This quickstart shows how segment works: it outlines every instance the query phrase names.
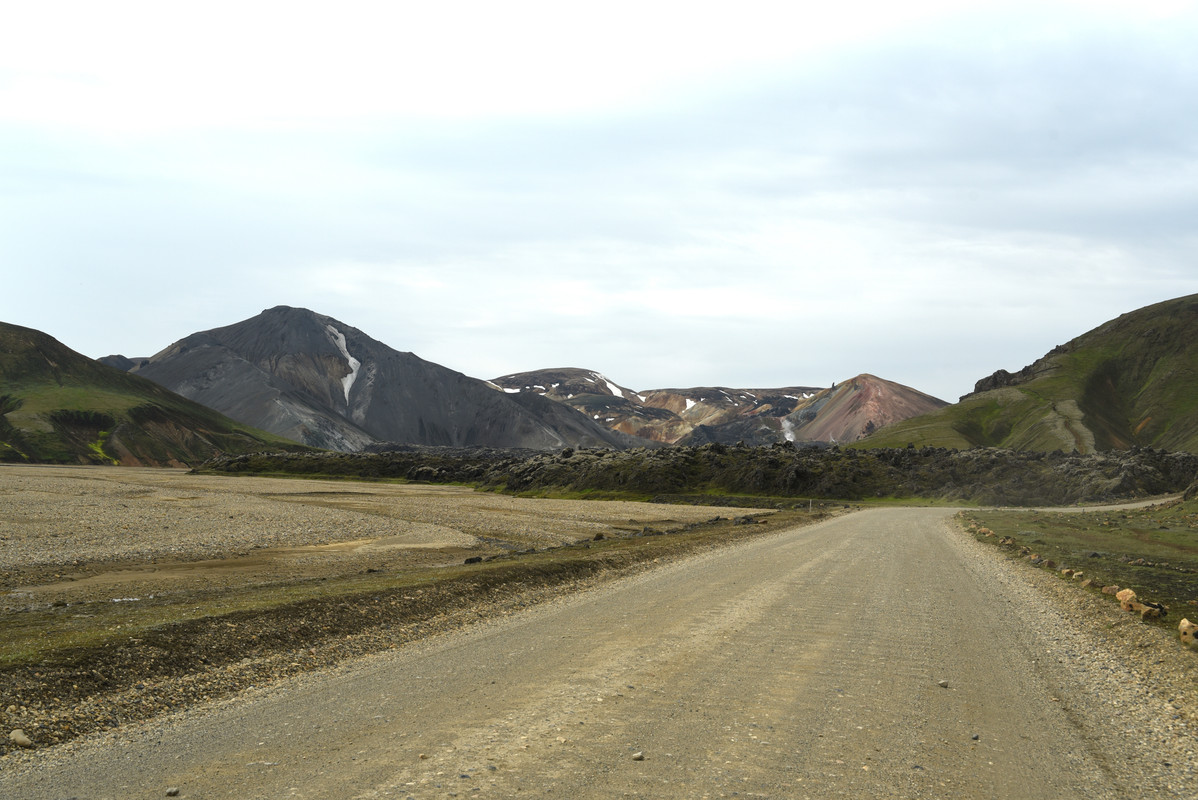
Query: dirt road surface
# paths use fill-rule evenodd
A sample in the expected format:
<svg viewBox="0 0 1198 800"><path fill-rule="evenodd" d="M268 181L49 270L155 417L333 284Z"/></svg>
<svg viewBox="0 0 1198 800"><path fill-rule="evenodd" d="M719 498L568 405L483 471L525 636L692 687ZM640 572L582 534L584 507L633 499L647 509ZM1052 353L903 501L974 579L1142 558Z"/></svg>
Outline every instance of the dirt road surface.
<svg viewBox="0 0 1198 800"><path fill-rule="evenodd" d="M1169 706L1146 694L1135 710L1109 687L1132 681L1085 630L1079 630L1012 566L952 528L951 512L931 509L869 510L697 556L503 619L366 659L232 701L63 746L0 771L0 798L160 798L173 786L183 798L701 797L1089 798L1193 796L1193 749L1186 764L1184 721L1164 751L1165 728L1142 729L1140 719L1167 719Z"/></svg>

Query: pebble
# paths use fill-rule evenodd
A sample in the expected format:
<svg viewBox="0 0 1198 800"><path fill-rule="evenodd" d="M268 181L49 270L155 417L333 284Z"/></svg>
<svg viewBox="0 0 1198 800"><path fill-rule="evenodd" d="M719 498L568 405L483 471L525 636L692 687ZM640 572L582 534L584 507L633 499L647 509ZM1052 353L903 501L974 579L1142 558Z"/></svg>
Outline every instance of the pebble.
<svg viewBox="0 0 1198 800"><path fill-rule="evenodd" d="M635 761L645 761L645 756L642 750L637 752L633 753L631 758Z"/></svg>
<svg viewBox="0 0 1198 800"><path fill-rule="evenodd" d="M942 688L948 688L949 684L947 680L940 680L937 685Z"/></svg>
<svg viewBox="0 0 1198 800"><path fill-rule="evenodd" d="M33 742L25 733L22 729L14 729L9 735L9 740L20 747L27 748L33 747Z"/></svg>

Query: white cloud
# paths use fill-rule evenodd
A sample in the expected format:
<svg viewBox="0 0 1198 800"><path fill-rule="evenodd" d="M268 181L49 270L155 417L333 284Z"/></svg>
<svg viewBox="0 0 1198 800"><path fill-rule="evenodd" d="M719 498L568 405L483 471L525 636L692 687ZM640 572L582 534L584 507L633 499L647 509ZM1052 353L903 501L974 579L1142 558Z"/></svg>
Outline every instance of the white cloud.
<svg viewBox="0 0 1198 800"><path fill-rule="evenodd" d="M31 3L10 10L0 33L0 261L15 266L0 300L0 319L42 328L88 354L145 354L195 330L224 325L280 303L313 307L392 345L480 377L564 364L599 369L621 385L822 385L867 370L952 399L994 368L1016 369L1065 339L1139 305L1194 291L1194 219L1198 211L1198 121L1187 99L1198 93L1197 19L1193 3L746 3L608 3L350 3L311 12L291 4L215 3L200 5Z"/></svg>

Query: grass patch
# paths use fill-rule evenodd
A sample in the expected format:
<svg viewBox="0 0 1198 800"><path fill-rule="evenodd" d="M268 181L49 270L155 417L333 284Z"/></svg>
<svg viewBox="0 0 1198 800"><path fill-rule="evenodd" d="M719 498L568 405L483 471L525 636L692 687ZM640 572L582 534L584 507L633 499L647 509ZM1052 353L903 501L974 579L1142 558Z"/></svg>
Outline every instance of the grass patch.
<svg viewBox="0 0 1198 800"><path fill-rule="evenodd" d="M1161 602L1171 608L1166 619L1155 623L1175 631L1179 618L1198 616L1198 501L1175 500L1141 509L1113 509L1072 513L1029 511L994 511L962 512L962 520L993 531L993 537L974 532L978 540L999 545L1016 557L1038 556L1046 562L1052 561L1056 572L1066 568L1081 571L1094 582L1090 589L1096 592L1105 584L1134 589L1140 599ZM1003 539L1013 543L1001 545Z"/></svg>

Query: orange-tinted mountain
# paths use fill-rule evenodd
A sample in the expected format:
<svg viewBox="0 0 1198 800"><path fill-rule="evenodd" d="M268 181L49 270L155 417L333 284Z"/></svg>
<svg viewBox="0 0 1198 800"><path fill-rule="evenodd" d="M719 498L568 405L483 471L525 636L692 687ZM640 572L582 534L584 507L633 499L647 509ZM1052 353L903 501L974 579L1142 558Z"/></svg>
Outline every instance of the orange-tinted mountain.
<svg viewBox="0 0 1198 800"><path fill-rule="evenodd" d="M863 374L819 393L801 408L787 417L784 424L794 426L790 430L796 440L843 442L855 441L893 423L934 411L947 405L947 402L900 384L868 374Z"/></svg>

